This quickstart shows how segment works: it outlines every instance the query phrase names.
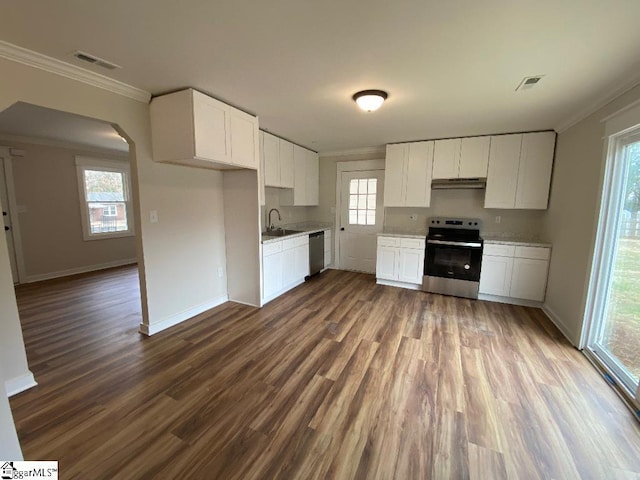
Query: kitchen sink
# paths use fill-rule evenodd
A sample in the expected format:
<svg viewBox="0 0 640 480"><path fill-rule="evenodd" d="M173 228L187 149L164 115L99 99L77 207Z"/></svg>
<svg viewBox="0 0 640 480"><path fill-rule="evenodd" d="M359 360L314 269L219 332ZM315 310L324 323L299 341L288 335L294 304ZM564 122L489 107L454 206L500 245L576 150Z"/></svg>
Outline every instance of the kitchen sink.
<svg viewBox="0 0 640 480"><path fill-rule="evenodd" d="M283 229L277 229L275 230L262 232L262 236L265 237L282 237L299 233L303 233L304 231L297 230Z"/></svg>

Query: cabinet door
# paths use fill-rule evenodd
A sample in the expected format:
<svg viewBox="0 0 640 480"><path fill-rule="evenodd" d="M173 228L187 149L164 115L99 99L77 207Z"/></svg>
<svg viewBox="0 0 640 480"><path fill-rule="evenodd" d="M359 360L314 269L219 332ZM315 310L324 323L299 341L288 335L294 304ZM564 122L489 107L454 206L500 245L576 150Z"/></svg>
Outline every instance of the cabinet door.
<svg viewBox="0 0 640 480"><path fill-rule="evenodd" d="M306 149L294 144L293 149L294 177L294 183L293 187L294 191L294 205L307 205L307 183L306 179L307 171L307 160Z"/></svg>
<svg viewBox="0 0 640 480"><path fill-rule="evenodd" d="M331 264L332 258L331 251L332 237L331 230L324 230L324 267L327 268Z"/></svg>
<svg viewBox="0 0 640 480"><path fill-rule="evenodd" d="M391 280L398 280L398 271L399 267L398 262L400 249L395 247L390 247L378 246L377 251L376 276L377 278Z"/></svg>
<svg viewBox="0 0 640 480"><path fill-rule="evenodd" d="M294 170L293 147L292 143L282 139L278 139L279 147L280 175L280 186L283 188L294 188Z"/></svg>
<svg viewBox="0 0 640 480"><path fill-rule="evenodd" d="M516 134L512 135L491 136L490 147L489 162L485 195L485 208L492 208L513 209L515 205L515 197L517 185L520 154L522 139L522 134Z"/></svg>
<svg viewBox="0 0 640 480"><path fill-rule="evenodd" d="M429 207L431 194L431 175L433 163L433 142L416 142L408 144L408 155L406 173L406 189L405 206L410 207Z"/></svg>
<svg viewBox="0 0 640 480"><path fill-rule="evenodd" d="M253 169L258 169L258 146L258 134L257 119L249 115L231 108L229 112L231 156L231 164Z"/></svg>
<svg viewBox="0 0 640 480"><path fill-rule="evenodd" d="M307 244L296 247L294 250L295 278L296 283L297 282L304 279L305 277L309 275L309 248L308 244Z"/></svg>
<svg viewBox="0 0 640 480"><path fill-rule="evenodd" d="M555 145L555 132L537 132L523 135L516 193L515 208L530 209L547 209L549 192Z"/></svg>
<svg viewBox="0 0 640 480"><path fill-rule="evenodd" d="M295 248L291 248L293 249L283 250L282 255L282 266L283 288L286 288L295 282L297 278L298 272L296 268L296 261Z"/></svg>
<svg viewBox="0 0 640 480"><path fill-rule="evenodd" d="M434 142L434 151L432 179L441 179L458 178L459 166L461 147L461 139L448 139L446 140L438 140Z"/></svg>
<svg viewBox="0 0 640 480"><path fill-rule="evenodd" d="M264 132L260 131L259 132L260 160L260 163L258 171L258 179L259 197L259 201L261 206L265 206L266 202L265 195L265 187L264 172L265 168L264 155Z"/></svg>
<svg viewBox="0 0 640 480"><path fill-rule="evenodd" d="M231 154L231 150L229 144L230 135L228 131L230 123L227 119L228 111L228 107L222 103L201 93L193 91L193 97L195 152L195 156L202 159L207 159L222 162L230 162Z"/></svg>
<svg viewBox="0 0 640 480"><path fill-rule="evenodd" d="M312 151L306 150L307 158L306 185L307 194L306 205L315 206L319 204L319 157L317 153Z"/></svg>
<svg viewBox="0 0 640 480"><path fill-rule="evenodd" d="M282 252L276 253L263 257L263 298L270 298L280 292L283 287L283 275Z"/></svg>
<svg viewBox="0 0 640 480"><path fill-rule="evenodd" d="M460 178L483 178L487 176L490 142L491 137L486 136L482 137L463 138L461 141L461 150L458 174Z"/></svg>
<svg viewBox="0 0 640 480"><path fill-rule="evenodd" d="M479 293L502 296L510 296L510 290L514 259L510 257L493 256L489 255L483 255L482 259L480 283L479 286Z"/></svg>
<svg viewBox="0 0 640 480"><path fill-rule="evenodd" d="M279 139L271 134L265 132L261 132L263 139L264 174L265 186L274 187L281 187L280 170L279 147Z"/></svg>
<svg viewBox="0 0 640 480"><path fill-rule="evenodd" d="M544 301L546 289L548 266L548 261L536 259L514 258L513 271L510 293L510 296L515 298L531 300L540 302Z"/></svg>
<svg viewBox="0 0 640 480"><path fill-rule="evenodd" d="M408 144L393 144L386 147L385 171L384 190L384 206L405 206L406 190L406 173L408 149Z"/></svg>
<svg viewBox="0 0 640 480"><path fill-rule="evenodd" d="M424 268L424 249L411 249L401 248L399 252L399 265L398 280L404 282L415 284L422 284Z"/></svg>

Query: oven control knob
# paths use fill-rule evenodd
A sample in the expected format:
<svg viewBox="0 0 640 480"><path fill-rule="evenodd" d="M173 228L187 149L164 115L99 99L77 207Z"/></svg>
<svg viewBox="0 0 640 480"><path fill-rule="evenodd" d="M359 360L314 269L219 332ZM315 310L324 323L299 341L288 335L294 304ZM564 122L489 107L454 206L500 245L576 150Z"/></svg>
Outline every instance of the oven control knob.
<svg viewBox="0 0 640 480"><path fill-rule="evenodd" d="M470 269L470 265L469 264L465 264L465 267L464 265L465 270L469 270Z"/></svg>

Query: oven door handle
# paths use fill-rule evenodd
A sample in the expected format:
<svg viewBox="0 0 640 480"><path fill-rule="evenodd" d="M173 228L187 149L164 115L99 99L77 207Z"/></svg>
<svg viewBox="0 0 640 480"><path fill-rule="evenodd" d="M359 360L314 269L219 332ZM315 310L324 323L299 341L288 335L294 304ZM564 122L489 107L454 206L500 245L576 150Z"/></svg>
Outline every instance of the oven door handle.
<svg viewBox="0 0 640 480"><path fill-rule="evenodd" d="M427 240L428 245L429 244L443 245L454 246L465 247L478 248L482 248L482 243L478 242L457 242L453 241L435 240Z"/></svg>

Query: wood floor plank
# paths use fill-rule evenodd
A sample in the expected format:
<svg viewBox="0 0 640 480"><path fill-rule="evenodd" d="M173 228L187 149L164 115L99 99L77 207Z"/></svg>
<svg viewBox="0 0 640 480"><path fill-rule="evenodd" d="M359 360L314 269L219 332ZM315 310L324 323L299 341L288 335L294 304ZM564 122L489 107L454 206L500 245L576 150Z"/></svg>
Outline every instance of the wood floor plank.
<svg viewBox="0 0 640 480"><path fill-rule="evenodd" d="M229 302L147 339L136 332L141 318L136 268L126 267L17 287L17 297L29 363L39 385L9 400L26 459L58 459L62 478L85 478L330 479L632 479L640 477L640 425L590 364L538 309L463 299L376 285L373 276L352 272L327 271L258 309Z"/></svg>

